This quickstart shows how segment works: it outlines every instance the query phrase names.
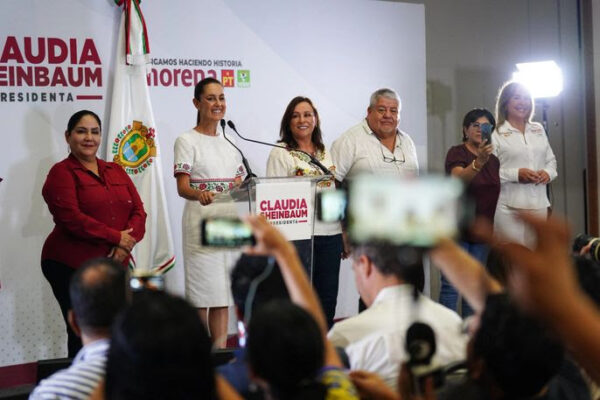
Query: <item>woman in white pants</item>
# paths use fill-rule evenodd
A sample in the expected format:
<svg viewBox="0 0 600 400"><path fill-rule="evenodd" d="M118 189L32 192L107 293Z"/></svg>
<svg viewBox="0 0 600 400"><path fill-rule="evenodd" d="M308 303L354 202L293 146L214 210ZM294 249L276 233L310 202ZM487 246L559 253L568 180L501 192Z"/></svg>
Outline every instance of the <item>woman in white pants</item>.
<svg viewBox="0 0 600 400"><path fill-rule="evenodd" d="M492 136L494 151L500 162L500 171L501 189L494 220L494 229L496 233L511 241L531 247L535 244L535 238L532 232L515 216L517 212L526 212L546 217L550 206L547 194L547 184L557 177L557 168L556 159L542 125L531 120L534 110L534 103L530 93L525 86L517 82L508 82L501 87L496 104L497 127Z"/></svg>

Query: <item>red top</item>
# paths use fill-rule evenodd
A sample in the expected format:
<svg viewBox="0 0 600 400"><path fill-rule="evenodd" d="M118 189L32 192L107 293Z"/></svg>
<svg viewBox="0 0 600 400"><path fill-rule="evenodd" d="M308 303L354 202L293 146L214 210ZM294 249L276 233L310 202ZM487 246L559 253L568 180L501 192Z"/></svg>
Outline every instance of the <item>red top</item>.
<svg viewBox="0 0 600 400"><path fill-rule="evenodd" d="M131 234L138 242L144 237L146 215L142 202L133 183L127 174L118 164L97 160L99 176L84 167L73 155L53 166L47 176L42 192L56 225L44 243L41 258L56 261L77 269L86 260L96 257L107 256L111 249L120 243L120 231L133 227Z"/></svg>
<svg viewBox="0 0 600 400"><path fill-rule="evenodd" d="M466 188L466 194L471 200L475 202L475 213L478 217L482 216L487 218L493 224L496 207L500 191L500 180L499 173L500 163L498 158L494 155L490 154L488 161L468 184ZM447 154L445 164L446 173L450 174L453 168L459 166L465 168L472 168L471 163L478 157L469 150L464 143L450 148ZM463 239L468 242L475 243L479 243L482 241L469 233Z"/></svg>

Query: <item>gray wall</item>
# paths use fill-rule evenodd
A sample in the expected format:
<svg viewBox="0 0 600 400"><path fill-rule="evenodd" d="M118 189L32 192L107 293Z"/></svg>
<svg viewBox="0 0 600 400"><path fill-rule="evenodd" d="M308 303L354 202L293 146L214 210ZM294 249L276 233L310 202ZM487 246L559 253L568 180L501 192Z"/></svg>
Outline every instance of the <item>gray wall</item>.
<svg viewBox="0 0 600 400"><path fill-rule="evenodd" d="M581 52L579 39L578 2L574 0L426 0L411 2L425 4L426 27L428 102L428 163L430 171L443 171L445 154L449 147L460 142L461 121L464 115L470 108L483 106L493 111L498 87L511 77L517 62L554 60L562 67L564 78L564 91L560 96L548 101L549 134L552 147L557 157L559 177L552 185L552 201L555 212L568 216L572 223L574 232L584 231L584 196L583 173L585 166L585 149ZM541 121L541 106L534 119Z"/></svg>
<svg viewBox="0 0 600 400"><path fill-rule="evenodd" d="M593 49L594 92L600 95L600 0L592 0L592 19L593 23L592 40L593 44L592 51ZM595 124L596 130L595 134L596 138L596 153L598 156L600 149L600 130L600 99L596 94L595 99L595 113L596 119ZM600 158L597 157L597 162L600 163ZM596 167L600 168L600 166Z"/></svg>
<svg viewBox="0 0 600 400"><path fill-rule="evenodd" d="M554 60L562 67L564 78L564 91L559 97L549 100L549 130L550 142L558 161L558 178L552 184L552 201L555 212L567 216L572 223L574 234L585 230L584 189L585 148L582 61L580 42L578 0L424 0L411 2L425 5L428 120L428 166L430 172L443 172L445 155L451 146L460 142L462 117L472 107L485 107L493 111L498 88L512 77L517 62ZM431 292L435 299L438 291L436 271L432 269ZM534 119L541 122L541 106ZM594 0L595 5L599 10L600 0ZM596 39L596 46L599 50L600 39ZM400 96L411 96L408 92ZM597 30L595 36L600 36Z"/></svg>

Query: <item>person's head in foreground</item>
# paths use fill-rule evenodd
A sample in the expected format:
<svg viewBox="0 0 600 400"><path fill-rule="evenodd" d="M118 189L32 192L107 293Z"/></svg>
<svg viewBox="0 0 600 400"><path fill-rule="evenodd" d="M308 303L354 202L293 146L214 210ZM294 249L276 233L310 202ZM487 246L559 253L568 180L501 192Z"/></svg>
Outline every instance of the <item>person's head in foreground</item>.
<svg viewBox="0 0 600 400"><path fill-rule="evenodd" d="M274 299L289 299L289 295L279 268L274 258L266 256L258 256L242 254L236 263L231 273L231 287L233 298L236 308L238 319L247 323L251 318L252 313L263 305Z"/></svg>
<svg viewBox="0 0 600 400"><path fill-rule="evenodd" d="M195 308L184 300L159 291L144 290L135 294L131 305L118 316L113 327L111 344L108 357L105 386L105 399L213 399L216 395L214 371L211 358L211 342Z"/></svg>
<svg viewBox="0 0 600 400"><path fill-rule="evenodd" d="M69 314L69 320L75 331L90 337L108 336L112 324L116 316L126 304L127 293L126 282L126 274L122 265L111 259L105 258L96 258L85 262L74 274L70 282L69 291L72 304L72 309Z"/></svg>
<svg viewBox="0 0 600 400"><path fill-rule="evenodd" d="M324 340L321 332L317 324L310 314L298 306L286 300L275 300L263 306L253 314L249 324L247 349L248 361L252 377L275 399L323 399L326 392L326 387L316 380L318 374L324 363Z"/></svg>
<svg viewBox="0 0 600 400"><path fill-rule="evenodd" d="M493 398L531 398L542 392L559 370L564 358L564 350L561 344L540 322L522 313L505 294L489 295L478 328L468 347L467 357L470 377L475 382Z"/></svg>

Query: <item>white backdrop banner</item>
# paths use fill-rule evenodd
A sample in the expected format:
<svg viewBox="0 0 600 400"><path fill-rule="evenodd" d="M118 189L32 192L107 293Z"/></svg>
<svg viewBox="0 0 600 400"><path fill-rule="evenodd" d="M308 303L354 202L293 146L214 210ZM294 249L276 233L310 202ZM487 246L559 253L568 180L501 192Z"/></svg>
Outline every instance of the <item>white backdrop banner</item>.
<svg viewBox="0 0 600 400"><path fill-rule="evenodd" d="M197 114L192 103L194 84L208 75L224 81L228 118L233 120L242 135L275 143L282 114L289 101L297 95L309 96L318 108L326 146L348 128L365 117L370 94L382 86L395 88L402 98L401 128L415 140L421 168L426 168L426 104L424 5L368 0L307 0L299 3L276 0L202 0L190 2L145 1L141 4L150 34L151 57L147 79L156 129L160 134L162 174L165 178L165 195L176 260L181 260L181 218L184 201L178 196L173 171L173 144L178 135L194 126ZM24 0L3 2L0 17L0 113L3 149L0 159L0 214L0 366L64 356L66 337L60 311L40 270L41 246L54 224L41 195L41 188L51 166L68 155L64 136L67 120L75 111L87 108L100 114L106 127L110 117L117 39L121 11L112 0L54 0L46 2ZM343 265L340 280L340 298L337 311L338 317L355 313L357 296L350 270ZM257 175L264 175L269 148L237 140ZM178 261L167 277L168 289L182 294L183 286L182 264ZM106 129L100 154L106 154Z"/></svg>

